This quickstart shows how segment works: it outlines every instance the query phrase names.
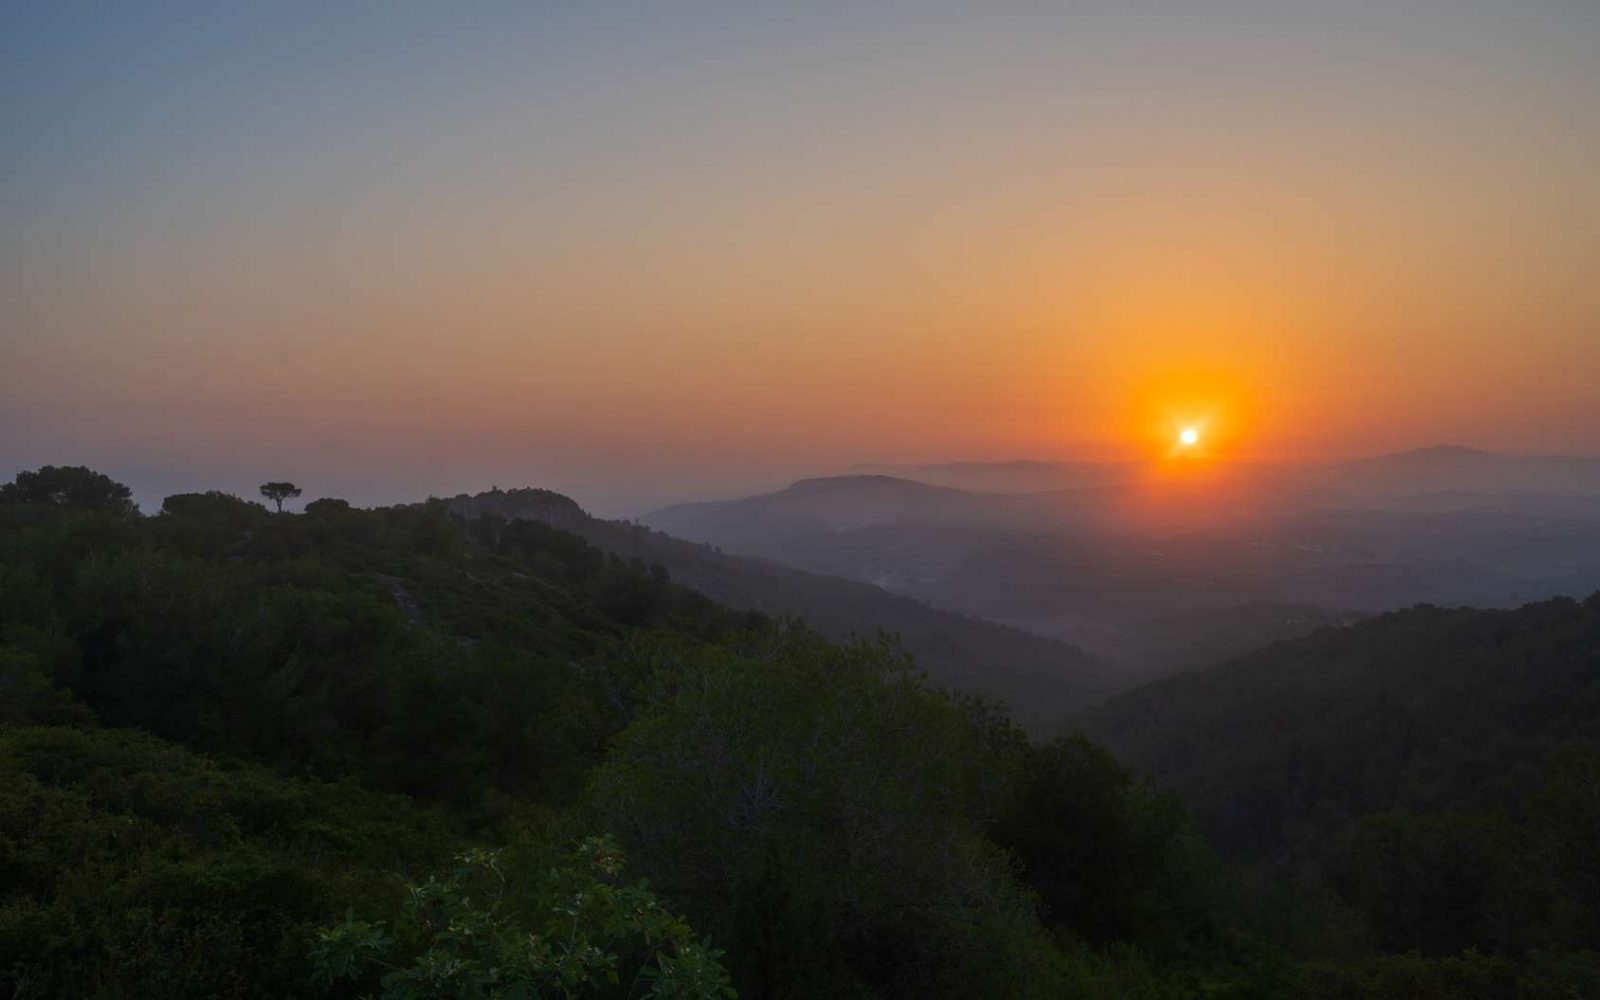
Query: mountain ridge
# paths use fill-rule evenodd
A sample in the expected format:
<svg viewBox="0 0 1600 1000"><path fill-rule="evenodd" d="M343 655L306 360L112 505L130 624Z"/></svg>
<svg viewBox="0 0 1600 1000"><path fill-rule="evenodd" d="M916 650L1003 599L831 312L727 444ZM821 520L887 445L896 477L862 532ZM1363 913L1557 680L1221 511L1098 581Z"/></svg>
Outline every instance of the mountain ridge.
<svg viewBox="0 0 1600 1000"><path fill-rule="evenodd" d="M510 520L564 518L558 526L613 554L664 566L673 580L731 608L801 618L824 635L839 639L876 634L880 630L894 633L936 684L997 697L1005 701L1018 721L1034 732L1045 731L1067 713L1099 700L1118 686L1108 666L1072 644L999 623L939 608L862 581L809 572L772 560L725 554L713 545L679 538L638 523L591 518L575 501L551 491L530 489L458 495L444 501L452 511L468 518L491 513Z"/></svg>

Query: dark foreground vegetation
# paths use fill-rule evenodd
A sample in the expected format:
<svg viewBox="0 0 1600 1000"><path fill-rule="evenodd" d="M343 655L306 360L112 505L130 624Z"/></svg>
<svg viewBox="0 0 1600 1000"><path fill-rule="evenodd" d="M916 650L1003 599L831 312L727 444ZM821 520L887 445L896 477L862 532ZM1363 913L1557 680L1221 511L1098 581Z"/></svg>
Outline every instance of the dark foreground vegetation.
<svg viewBox="0 0 1600 1000"><path fill-rule="evenodd" d="M324 498L291 515L215 492L168 497L159 515L140 516L119 486L85 469L41 469L0 490L0 997L977 997L1583 997L1600 993L1600 875L1592 851L1600 823L1596 734L1600 601L1538 606L1510 616L1417 610L1273 650L1225 671L1146 690L1095 724L1193 799L1201 819L1081 735L1034 742L991 702L932 689L890 640L827 641L798 624L725 609L648 567L538 521L459 517L440 502L369 511ZM1261 696L1232 694L1244 670Z"/></svg>
<svg viewBox="0 0 1600 1000"><path fill-rule="evenodd" d="M1160 682L1110 701L1089 723L1123 758L1181 794L1219 851L1250 866L1253 881L1274 893L1266 934L1287 947L1339 957L1368 949L1440 958L1471 949L1506 958L1548 960L1600 945L1600 593L1582 602L1559 598L1506 611L1418 607L1265 649L1222 667ZM1581 995L1600 996L1600 978L1592 978Z"/></svg>

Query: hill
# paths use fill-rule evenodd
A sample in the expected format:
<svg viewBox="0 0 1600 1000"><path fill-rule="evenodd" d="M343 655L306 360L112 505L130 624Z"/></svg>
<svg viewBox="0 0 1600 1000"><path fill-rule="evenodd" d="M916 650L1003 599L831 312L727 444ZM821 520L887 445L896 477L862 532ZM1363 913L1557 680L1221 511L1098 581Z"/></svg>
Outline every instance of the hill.
<svg viewBox="0 0 1600 1000"><path fill-rule="evenodd" d="M1435 445L1322 465L1298 466L1283 465L1254 467L1234 462L1233 476L1251 470L1290 482L1336 491L1350 497L1404 497L1422 494L1469 494L1493 497L1600 497L1600 457L1580 456L1503 454L1460 445ZM1148 477L1153 467L1147 462L1056 462L1019 460L1006 462L959 462L913 465L862 465L850 472L892 476L980 493L1040 493L1132 484Z"/></svg>
<svg viewBox="0 0 1600 1000"><path fill-rule="evenodd" d="M725 1000L732 986L745 996L974 996L1004 982L1020 996L1167 996L1186 982L1218 988L1242 977L1219 929L1233 922L1209 874L1208 856L1171 797L1153 796L1105 753L1082 740L1033 743L987 701L931 690L892 642L830 643L807 628L725 608L673 581L662 567L608 553L544 521L453 514L442 500L371 511L323 498L287 515L217 492L168 496L158 516L141 516L123 486L87 469L48 467L0 489L0 996L228 998L551 995ZM564 497L534 494L549 518L576 517ZM1241 956L1263 975L1286 974L1284 963Z"/></svg>
<svg viewBox="0 0 1600 1000"><path fill-rule="evenodd" d="M525 489L456 496L447 501L451 509L468 517L489 513L509 520L522 519L547 522L578 535L604 551L664 567L673 579L729 607L778 617L796 616L835 640L893 632L936 684L1001 699L1020 723L1035 731L1047 730L1067 713L1092 704L1115 687L1115 677L1105 666L1074 646L1029 632L943 610L863 582L807 572L767 560L738 557L640 525L589 517L571 500L548 491ZM956 491L924 491L897 480L874 480L865 486L885 504L913 497L940 502ZM821 480L786 493L789 503L818 499L825 508L835 491Z"/></svg>
<svg viewBox="0 0 1600 1000"><path fill-rule="evenodd" d="M777 492L728 501L677 505L646 514L641 520L668 533L700 541L713 534L735 548L744 540L761 540L790 534L848 530L901 521L961 520L972 516L980 505L979 499L966 491L885 475L857 475L800 480Z"/></svg>
<svg viewBox="0 0 1600 1000"><path fill-rule="evenodd" d="M930 484L982 493L1029 493L1088 488L1135 482L1145 474L1145 462L1072 462L1025 460L995 462L972 461L908 465L874 464L856 466L849 471L853 474L888 475Z"/></svg>
<svg viewBox="0 0 1600 1000"><path fill-rule="evenodd" d="M626 726L643 668L615 652L654 636L696 643L765 625L540 523L503 526L489 538L435 504L366 512L330 498L310 503L304 515L273 515L259 505L216 492L168 496L158 517L139 516L123 487L85 469L48 467L0 489L0 997L296 997L377 992L376 957L399 978L437 943L399 904L408 887L432 895L429 913L525 936L573 891L614 892L583 858L569 859L564 836L534 837L541 819L571 805L611 736ZM481 844L509 841L497 915L475 914L442 891ZM635 918L597 913L590 904L561 931L629 961L655 962L623 929ZM527 982L603 983L603 970L558 970L524 966ZM651 899L636 898L629 912L650 913ZM482 958L457 955L466 976Z"/></svg>
<svg viewBox="0 0 1600 1000"><path fill-rule="evenodd" d="M1236 859L1265 863L1328 890L1356 914L1381 947L1446 954L1468 946L1504 953L1582 939L1600 930L1600 870L1590 846L1600 831L1600 802L1593 793L1600 776L1600 593L1585 600L1555 599L1504 611L1420 606L1271 646L1222 666L1166 679L1114 698L1086 719L1088 730L1185 799L1219 848Z"/></svg>
<svg viewBox="0 0 1600 1000"><path fill-rule="evenodd" d="M1457 661L1434 672L1444 711L1401 684L1425 740L1447 733L1433 797L1398 796L1383 781L1418 744L1385 725L1363 734L1333 697L1302 724L1340 752L1322 759L1277 736L1248 741L1250 770L1213 772L1241 787L1282 772L1285 816L1306 815L1293 790L1309 782L1330 805L1283 825L1283 849L1226 844L1238 863L1225 868L1190 823L1184 807L1080 734L1036 742L986 700L931 689L889 641L829 642L806 627L720 606L643 560L609 553L545 521L453 513L444 501L365 511L329 498L284 515L218 492L169 496L157 517L139 515L123 486L83 468L44 468L0 489L0 996L213 998L545 995L692 1000L808 996L1239 997L1589 996L1600 981L1596 868L1592 684L1595 604L1556 602L1450 632L1455 613L1427 611L1374 643ZM631 526L588 522L566 497L536 492L526 502L586 530L652 538ZM1204 762L1239 739L1225 724L1184 748ZM1531 696L1514 695L1515 663L1532 664ZM1261 627L1280 628L1290 608L1259 608ZM1178 697L1174 712L1206 715Z"/></svg>
<svg viewBox="0 0 1600 1000"><path fill-rule="evenodd" d="M1581 602L1561 598L1506 611L1415 607L1267 647L1221 666L1164 679L1113 698L1089 716L1089 728L1130 761L1180 791L1229 850L1266 853L1282 849L1314 815L1331 822L1394 808L1425 810L1501 805L1514 798L1527 769L1540 767L1564 742L1600 742L1600 594Z"/></svg>
<svg viewBox="0 0 1600 1000"><path fill-rule="evenodd" d="M1286 638L1314 623L1423 603L1506 607L1559 594L1586 593L1600 578L1600 495L1411 491L1450 485L1488 487L1518 479L1520 490L1579 486L1587 460L1520 458L1446 447L1330 467L1272 467L1218 461L1161 470L1146 468L1134 479L1089 487L1020 494L963 492L880 477L837 477L741 500L674 508L645 517L648 524L743 555L773 560L814 573L862 581L934 605L1068 642L1109 663L1121 687L1164 670L1201 665L1182 648L1242 653L1245 644L1211 642L1237 620L1241 639L1249 639L1254 606L1295 605L1291 626L1265 635ZM1170 636L1153 648L1152 632Z"/></svg>
<svg viewBox="0 0 1600 1000"><path fill-rule="evenodd" d="M1403 496L1419 494L1473 494L1485 496L1600 497L1600 460L1594 457L1507 455L1456 445L1442 445L1371 457L1310 470L1311 478L1357 496Z"/></svg>

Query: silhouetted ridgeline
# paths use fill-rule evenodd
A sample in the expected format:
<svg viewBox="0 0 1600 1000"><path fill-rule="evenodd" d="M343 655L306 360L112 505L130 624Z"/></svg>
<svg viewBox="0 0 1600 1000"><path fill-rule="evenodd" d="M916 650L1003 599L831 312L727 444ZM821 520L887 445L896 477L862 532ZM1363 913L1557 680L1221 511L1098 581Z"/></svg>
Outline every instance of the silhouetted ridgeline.
<svg viewBox="0 0 1600 1000"><path fill-rule="evenodd" d="M591 518L571 499L547 490L523 489L456 496L446 501L452 510L469 517L484 514L544 522L578 534L605 551L665 567L672 578L728 606L775 616L798 616L827 636L840 640L886 631L896 634L934 683L1002 699L1018 721L1037 733L1051 729L1067 714L1097 701L1115 688L1115 675L1104 665L1070 645L1013 628L941 610L868 584L805 572L768 561L726 555L709 545L685 541L640 525Z"/></svg>

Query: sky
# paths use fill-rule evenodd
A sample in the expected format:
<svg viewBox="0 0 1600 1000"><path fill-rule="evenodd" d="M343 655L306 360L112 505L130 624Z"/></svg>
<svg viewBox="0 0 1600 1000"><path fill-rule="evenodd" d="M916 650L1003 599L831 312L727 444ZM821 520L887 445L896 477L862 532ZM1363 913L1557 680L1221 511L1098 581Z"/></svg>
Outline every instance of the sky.
<svg viewBox="0 0 1600 1000"><path fill-rule="evenodd" d="M611 516L876 462L1136 458L1168 448L1178 426L1203 423L1215 453L1262 461L1324 461L1443 442L1534 453L1600 453L1600 3L1356 2L1335 3L769 4L7 4L0 8L0 469L86 463L132 483L148 510L167 492L214 487L247 493L269 477L366 504L529 484L556 488Z"/></svg>

